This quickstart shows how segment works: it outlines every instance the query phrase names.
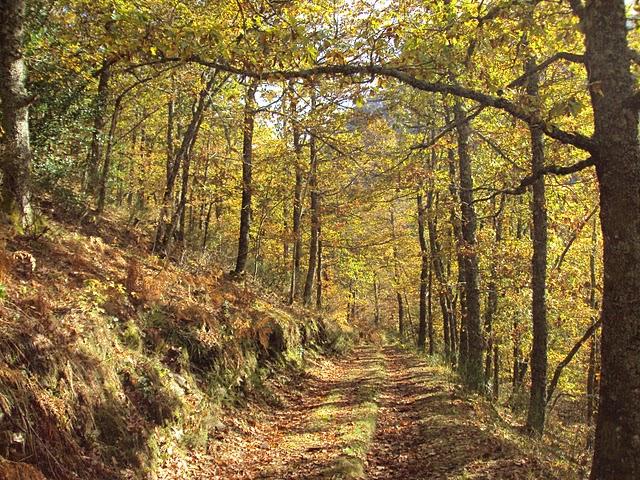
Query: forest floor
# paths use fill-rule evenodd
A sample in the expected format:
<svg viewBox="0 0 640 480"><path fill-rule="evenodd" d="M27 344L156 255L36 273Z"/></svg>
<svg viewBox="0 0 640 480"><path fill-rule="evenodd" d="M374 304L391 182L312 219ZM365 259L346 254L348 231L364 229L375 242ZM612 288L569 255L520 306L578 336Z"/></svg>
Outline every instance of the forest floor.
<svg viewBox="0 0 640 480"><path fill-rule="evenodd" d="M166 461L158 478L167 479L194 478L236 480L253 479L347 479L364 478L380 480L443 479L541 479L568 478L526 440L521 433L505 424L487 402L462 390L449 369L429 362L413 353L395 346L368 346L359 346L346 356L334 361L324 360L310 361L306 373L281 384L272 385L280 394L278 399L265 404L254 404L223 419L217 439L210 443L206 453L192 453L190 461Z"/></svg>

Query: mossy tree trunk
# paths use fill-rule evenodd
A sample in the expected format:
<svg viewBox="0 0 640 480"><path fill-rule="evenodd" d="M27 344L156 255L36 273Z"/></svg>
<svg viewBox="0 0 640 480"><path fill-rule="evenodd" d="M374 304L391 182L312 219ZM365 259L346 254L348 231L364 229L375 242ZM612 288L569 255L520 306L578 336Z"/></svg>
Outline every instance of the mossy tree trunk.
<svg viewBox="0 0 640 480"><path fill-rule="evenodd" d="M0 5L0 102L3 136L0 151L0 169L2 173L2 186L0 204L0 211L4 221L9 223L19 231L24 232L32 228L34 223L34 213L32 205L30 182L31 170L31 152L29 130L29 104L31 100L25 87L26 71L23 56L23 48L25 5L24 0L5 0Z"/></svg>

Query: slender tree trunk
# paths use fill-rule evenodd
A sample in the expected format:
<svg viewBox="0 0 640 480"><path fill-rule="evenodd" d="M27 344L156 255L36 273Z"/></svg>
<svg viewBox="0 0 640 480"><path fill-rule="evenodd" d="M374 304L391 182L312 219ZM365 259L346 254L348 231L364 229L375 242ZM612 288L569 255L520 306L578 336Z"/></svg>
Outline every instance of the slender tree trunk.
<svg viewBox="0 0 640 480"><path fill-rule="evenodd" d="M245 99L243 130L243 149L242 158L243 162L242 171L242 193L238 250L234 274L239 275L244 273L246 266L249 249L251 220L252 182L253 139L255 112L255 95L258 84L254 81L247 88Z"/></svg>
<svg viewBox="0 0 640 480"><path fill-rule="evenodd" d="M419 313L418 334L417 345L420 350L424 352L426 346L427 326L427 291L429 276L429 260L427 242L425 232L425 209L423 203L423 198L421 193L417 194L418 224L418 233L421 257L421 266L419 290Z"/></svg>
<svg viewBox="0 0 640 480"><path fill-rule="evenodd" d="M319 202L318 179L318 159L315 136L311 135L309 140L310 152L310 173L309 177L310 199L311 233L309 247L309 259L307 273L303 295L303 300L305 307L310 304L317 261L319 220ZM311 100L311 108L315 108L315 92Z"/></svg>
<svg viewBox="0 0 640 480"><path fill-rule="evenodd" d="M374 274L373 288L374 292L374 322L377 327L380 323L380 313L379 290L379 284L377 274Z"/></svg>
<svg viewBox="0 0 640 480"><path fill-rule="evenodd" d="M400 291L396 291L396 295L398 310L398 324L399 334L401 338L404 338L405 333L404 314L404 304L402 299L402 295Z"/></svg>
<svg viewBox="0 0 640 480"><path fill-rule="evenodd" d="M550 403L558 383L563 370L570 362L585 342L592 338L600 325L600 320L597 320L589 327L585 333L572 348L558 365L555 370L549 385L547 395L545 402L546 404Z"/></svg>
<svg viewBox="0 0 640 480"><path fill-rule="evenodd" d="M398 332L401 339L403 339L405 334L404 316L404 312L401 289L400 288L400 278L399 259L395 220L395 210L393 202L391 202L389 213L392 241L393 264L394 270L394 282L396 290L396 294L398 309Z"/></svg>
<svg viewBox="0 0 640 480"><path fill-rule="evenodd" d="M520 320L516 312L513 318L512 330L513 350L512 390L512 394L515 398L520 393L523 377L522 372L526 363L522 358L522 349L521 344L522 344Z"/></svg>
<svg viewBox="0 0 640 480"><path fill-rule="evenodd" d="M497 312L498 302L497 279L498 279L497 266L497 259L494 254L491 260L490 275L490 279L488 285L488 294L485 315L485 334L487 341L487 351L485 361L485 378L487 381L492 380L492 367L493 361L492 357L495 341L493 329L493 318ZM504 207L504 196L503 196L498 210L494 216L493 222L495 237L494 246L495 244L495 251L499 251L498 248L502 240L502 211Z"/></svg>
<svg viewBox="0 0 640 480"><path fill-rule="evenodd" d="M163 240L166 229L166 219L170 206L173 194L173 190L178 171L179 163L179 158L174 151L174 119L175 101L172 96L167 105L167 119L166 142L166 175L165 188L157 226L152 251L157 252Z"/></svg>
<svg viewBox="0 0 640 480"><path fill-rule="evenodd" d="M117 123L122 110L122 97L119 97L115 102L111 120L105 152L103 166L100 178L98 193L97 208L97 214L103 214L106 200L108 177L109 179L109 171L111 167L111 159L114 140Z"/></svg>
<svg viewBox="0 0 640 480"><path fill-rule="evenodd" d="M546 405L547 367L547 354L548 332L546 313L546 298L547 242L547 214L546 210L544 177L540 177L532 186L533 193L532 204L533 230L532 235L533 239L532 272L532 312L533 334L531 358L531 376L530 397L527 418L527 427L533 434L542 435L544 429ZM540 127L533 125L529 127L531 140L531 169L534 174L545 167L543 132ZM527 94L532 98L538 98L539 82L534 59L528 59L524 70L528 74L527 87Z"/></svg>
<svg viewBox="0 0 640 480"><path fill-rule="evenodd" d="M293 304L298 294L298 283L300 276L300 272L302 248L302 241L301 230L303 183L302 156L302 149L300 127L297 122L297 112L295 98L292 91L291 98L291 109L293 118L292 123L292 131L294 152L295 170L295 179L292 226L293 230L293 252L290 289L289 290L289 304Z"/></svg>
<svg viewBox="0 0 640 480"><path fill-rule="evenodd" d="M213 201L208 203L207 211L204 222L203 230L202 245L202 251L206 250L207 245L208 241L208 237L209 233L211 216L213 208Z"/></svg>
<svg viewBox="0 0 640 480"><path fill-rule="evenodd" d="M26 90L26 72L23 54L25 7L25 0L6 0L0 6L0 85L0 109L3 134L0 149L0 168L2 172L2 184L0 210L2 221L10 224L19 231L24 232L30 230L34 224L34 213L31 200L31 152L29 130L29 105L31 101Z"/></svg>
<svg viewBox="0 0 640 480"><path fill-rule="evenodd" d="M492 397L494 401L498 401L499 397L500 370L499 367L500 364L499 359L499 346L496 344L493 351L493 372Z"/></svg>
<svg viewBox="0 0 640 480"><path fill-rule="evenodd" d="M452 294L445 275L445 271L442 259L442 254L440 245L437 235L437 221L434 209L432 197L428 197L427 208L427 223L429 234L429 248L432 264L432 268L438 283L438 292L439 302L443 320L443 337L445 353L445 358L451 361L452 355L452 339L453 335L450 331L451 323L451 304Z"/></svg>
<svg viewBox="0 0 640 480"><path fill-rule="evenodd" d="M189 151L184 157L182 164L182 174L179 199L174 221L177 221L178 227L177 237L183 244L183 248L185 245L185 230L187 198L189 194L189 185L192 156L192 151L190 148ZM167 244L168 245L171 240L169 237Z"/></svg>
<svg viewBox="0 0 640 480"><path fill-rule="evenodd" d="M468 344L466 332L466 305L464 283L464 277L463 242L462 234L459 220L456 214L455 205L460 203L456 178L455 154L451 147L448 151L448 166L450 179L449 190L451 195L452 203L450 213L451 232L456 245L457 275L457 280L456 285L459 302L460 333L458 334L456 311L456 302L452 291L450 302L450 328L452 343L452 359L454 366L457 360L459 366L465 364L467 360L467 351Z"/></svg>
<svg viewBox="0 0 640 480"><path fill-rule="evenodd" d="M357 310L357 287L354 285L351 290L351 314L350 318L351 322L355 322L356 318Z"/></svg>
<svg viewBox="0 0 640 480"><path fill-rule="evenodd" d="M112 63L109 59L105 58L99 71L98 89L94 105L92 137L90 148L87 159L85 186L85 193L88 195L94 193L98 183L98 173L103 151L103 140L105 121L109 92L109 84L111 76L111 67Z"/></svg>
<svg viewBox="0 0 640 480"><path fill-rule="evenodd" d="M319 237L318 242L318 252L317 259L318 257L316 276L316 309L321 311L322 305L322 290L323 286L322 282L323 254L323 250L321 228L319 225L318 233Z"/></svg>
<svg viewBox="0 0 640 480"><path fill-rule="evenodd" d="M430 261L427 266L428 266L428 276L427 299L427 327L429 343L429 349L428 351L429 355L433 356L435 352L434 326L433 317L433 307L432 303L433 289L433 267Z"/></svg>
<svg viewBox="0 0 640 480"><path fill-rule="evenodd" d="M174 109L173 100L168 103L167 148L167 160L166 183L154 242L153 251L167 251L179 222L183 221L187 203L188 185L192 149L197 138L199 130L203 120L204 113L209 103L212 90L217 76L212 73L205 87L200 93L193 107L193 113L189 124L183 135L181 144L177 152L174 152L173 141L173 123ZM169 221L166 220L173 200L175 184L181 165L183 173L180 193L175 203L176 207Z"/></svg>

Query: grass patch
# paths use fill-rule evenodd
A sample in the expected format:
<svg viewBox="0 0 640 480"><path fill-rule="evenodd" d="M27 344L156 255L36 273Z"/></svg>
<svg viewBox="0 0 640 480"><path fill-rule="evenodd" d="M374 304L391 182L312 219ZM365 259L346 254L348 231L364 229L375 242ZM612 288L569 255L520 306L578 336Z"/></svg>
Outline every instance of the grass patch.
<svg viewBox="0 0 640 480"><path fill-rule="evenodd" d="M338 423L339 433L339 439L342 444L341 453L328 473L332 478L341 479L356 479L365 477L365 462L369 449L374 437L379 408L378 401L379 392L385 376L384 362L382 355L379 351L375 351L372 355L370 360L362 363L352 370L349 380L357 385L351 399L342 410L334 415L334 421Z"/></svg>

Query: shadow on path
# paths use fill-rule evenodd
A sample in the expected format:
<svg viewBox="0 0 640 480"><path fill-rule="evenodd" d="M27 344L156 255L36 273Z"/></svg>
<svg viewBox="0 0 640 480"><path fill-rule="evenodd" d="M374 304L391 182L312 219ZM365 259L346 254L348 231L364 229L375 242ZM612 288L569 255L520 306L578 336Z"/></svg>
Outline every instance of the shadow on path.
<svg viewBox="0 0 640 480"><path fill-rule="evenodd" d="M381 404L376 435L368 459L367 478L372 480L467 479L548 479L555 478L533 459L525 457L511 441L492 432L492 428L481 405L467 399L445 380L446 374L442 368L429 366L415 355L391 346L384 348L387 372L387 380L380 399Z"/></svg>

